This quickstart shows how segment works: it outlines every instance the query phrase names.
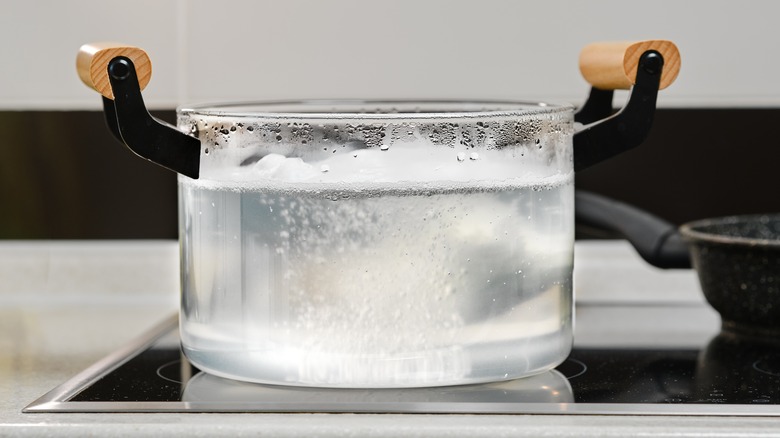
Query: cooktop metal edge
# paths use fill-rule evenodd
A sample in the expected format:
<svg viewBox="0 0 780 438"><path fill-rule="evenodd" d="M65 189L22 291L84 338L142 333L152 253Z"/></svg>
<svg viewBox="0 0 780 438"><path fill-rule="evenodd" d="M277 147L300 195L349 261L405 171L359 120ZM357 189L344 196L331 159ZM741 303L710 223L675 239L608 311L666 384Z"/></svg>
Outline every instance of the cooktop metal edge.
<svg viewBox="0 0 780 438"><path fill-rule="evenodd" d="M21 411L25 413L42 412L87 412L83 409L89 409L90 412L108 412L107 405L116 406L118 402L91 402L79 405L79 409L70 409L68 400L95 382L130 360L149 347L166 334L178 326L178 314L173 314L153 327L118 350L111 353L65 382L48 392L31 403ZM138 404L130 402L131 405ZM111 412L118 412L112 409Z"/></svg>

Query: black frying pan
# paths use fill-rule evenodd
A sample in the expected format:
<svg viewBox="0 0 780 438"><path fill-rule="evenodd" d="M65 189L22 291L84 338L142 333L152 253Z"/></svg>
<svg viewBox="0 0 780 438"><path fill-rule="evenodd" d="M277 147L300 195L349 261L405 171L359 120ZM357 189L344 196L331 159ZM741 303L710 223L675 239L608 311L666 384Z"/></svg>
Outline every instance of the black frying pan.
<svg viewBox="0 0 780 438"><path fill-rule="evenodd" d="M780 214L735 216L700 220L677 227L655 216L628 205L593 193L576 192L576 216L577 224L615 232L628 240L648 263L661 268L689 268L693 266L697 271L705 298L721 315L724 329L748 334L780 334Z"/></svg>

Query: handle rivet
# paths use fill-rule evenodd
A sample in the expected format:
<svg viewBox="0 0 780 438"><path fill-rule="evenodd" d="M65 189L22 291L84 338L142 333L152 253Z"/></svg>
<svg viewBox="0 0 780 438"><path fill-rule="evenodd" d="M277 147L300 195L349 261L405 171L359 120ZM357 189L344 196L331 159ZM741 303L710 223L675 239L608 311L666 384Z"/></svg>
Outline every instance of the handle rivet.
<svg viewBox="0 0 780 438"><path fill-rule="evenodd" d="M647 51L642 57L641 64L644 71L649 74L652 75L658 74L661 70L663 66L663 58L658 52L654 51Z"/></svg>
<svg viewBox="0 0 780 438"><path fill-rule="evenodd" d="M130 74L130 67L127 59L121 58L114 58L109 64L108 70L111 77L117 80L123 80L128 78Z"/></svg>

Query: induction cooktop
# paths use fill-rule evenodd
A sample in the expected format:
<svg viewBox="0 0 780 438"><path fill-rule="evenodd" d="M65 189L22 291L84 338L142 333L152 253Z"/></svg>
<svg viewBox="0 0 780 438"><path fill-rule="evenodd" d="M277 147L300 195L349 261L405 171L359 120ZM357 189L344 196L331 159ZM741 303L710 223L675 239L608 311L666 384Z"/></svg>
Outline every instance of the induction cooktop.
<svg viewBox="0 0 780 438"><path fill-rule="evenodd" d="M657 415L723 415L780 416L780 340L748 337L715 329L704 342L678 342L684 332L669 329L659 315L690 315L686 309L645 306L627 306L619 308L609 307L593 321L619 314L622 321L645 321L643 329L618 339L594 341L588 330L588 317L576 327L574 348L568 359L555 369L529 378L486 384L416 389L335 389L288 387L239 382L203 373L186 360L179 347L177 317L171 317L129 345L102 360L27 406L23 412L196 412L319 413L556 414ZM673 316L664 321L676 321L686 316ZM673 338L663 333L682 333Z"/></svg>

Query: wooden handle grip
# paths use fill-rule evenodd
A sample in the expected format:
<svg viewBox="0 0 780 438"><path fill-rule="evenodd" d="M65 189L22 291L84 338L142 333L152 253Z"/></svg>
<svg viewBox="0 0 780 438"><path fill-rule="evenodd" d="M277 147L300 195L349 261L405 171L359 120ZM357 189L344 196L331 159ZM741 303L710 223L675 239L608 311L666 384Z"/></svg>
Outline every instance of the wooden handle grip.
<svg viewBox="0 0 780 438"><path fill-rule="evenodd" d="M664 64L660 82L660 89L664 89L673 83L679 73L681 62L679 51L675 44L666 40L647 40L636 42L605 42L590 44L581 51L579 62L580 70L584 78L594 87L605 90L614 89L629 89L635 82L639 58L648 50L654 50L660 53L664 59Z"/></svg>
<svg viewBox="0 0 780 438"><path fill-rule="evenodd" d="M133 62L141 90L145 88L151 77L151 62L147 54L141 48L114 43L93 43L83 45L80 49L77 56L77 69L79 76L84 83L109 99L114 99L108 75L107 68L110 61L117 56L125 56Z"/></svg>

